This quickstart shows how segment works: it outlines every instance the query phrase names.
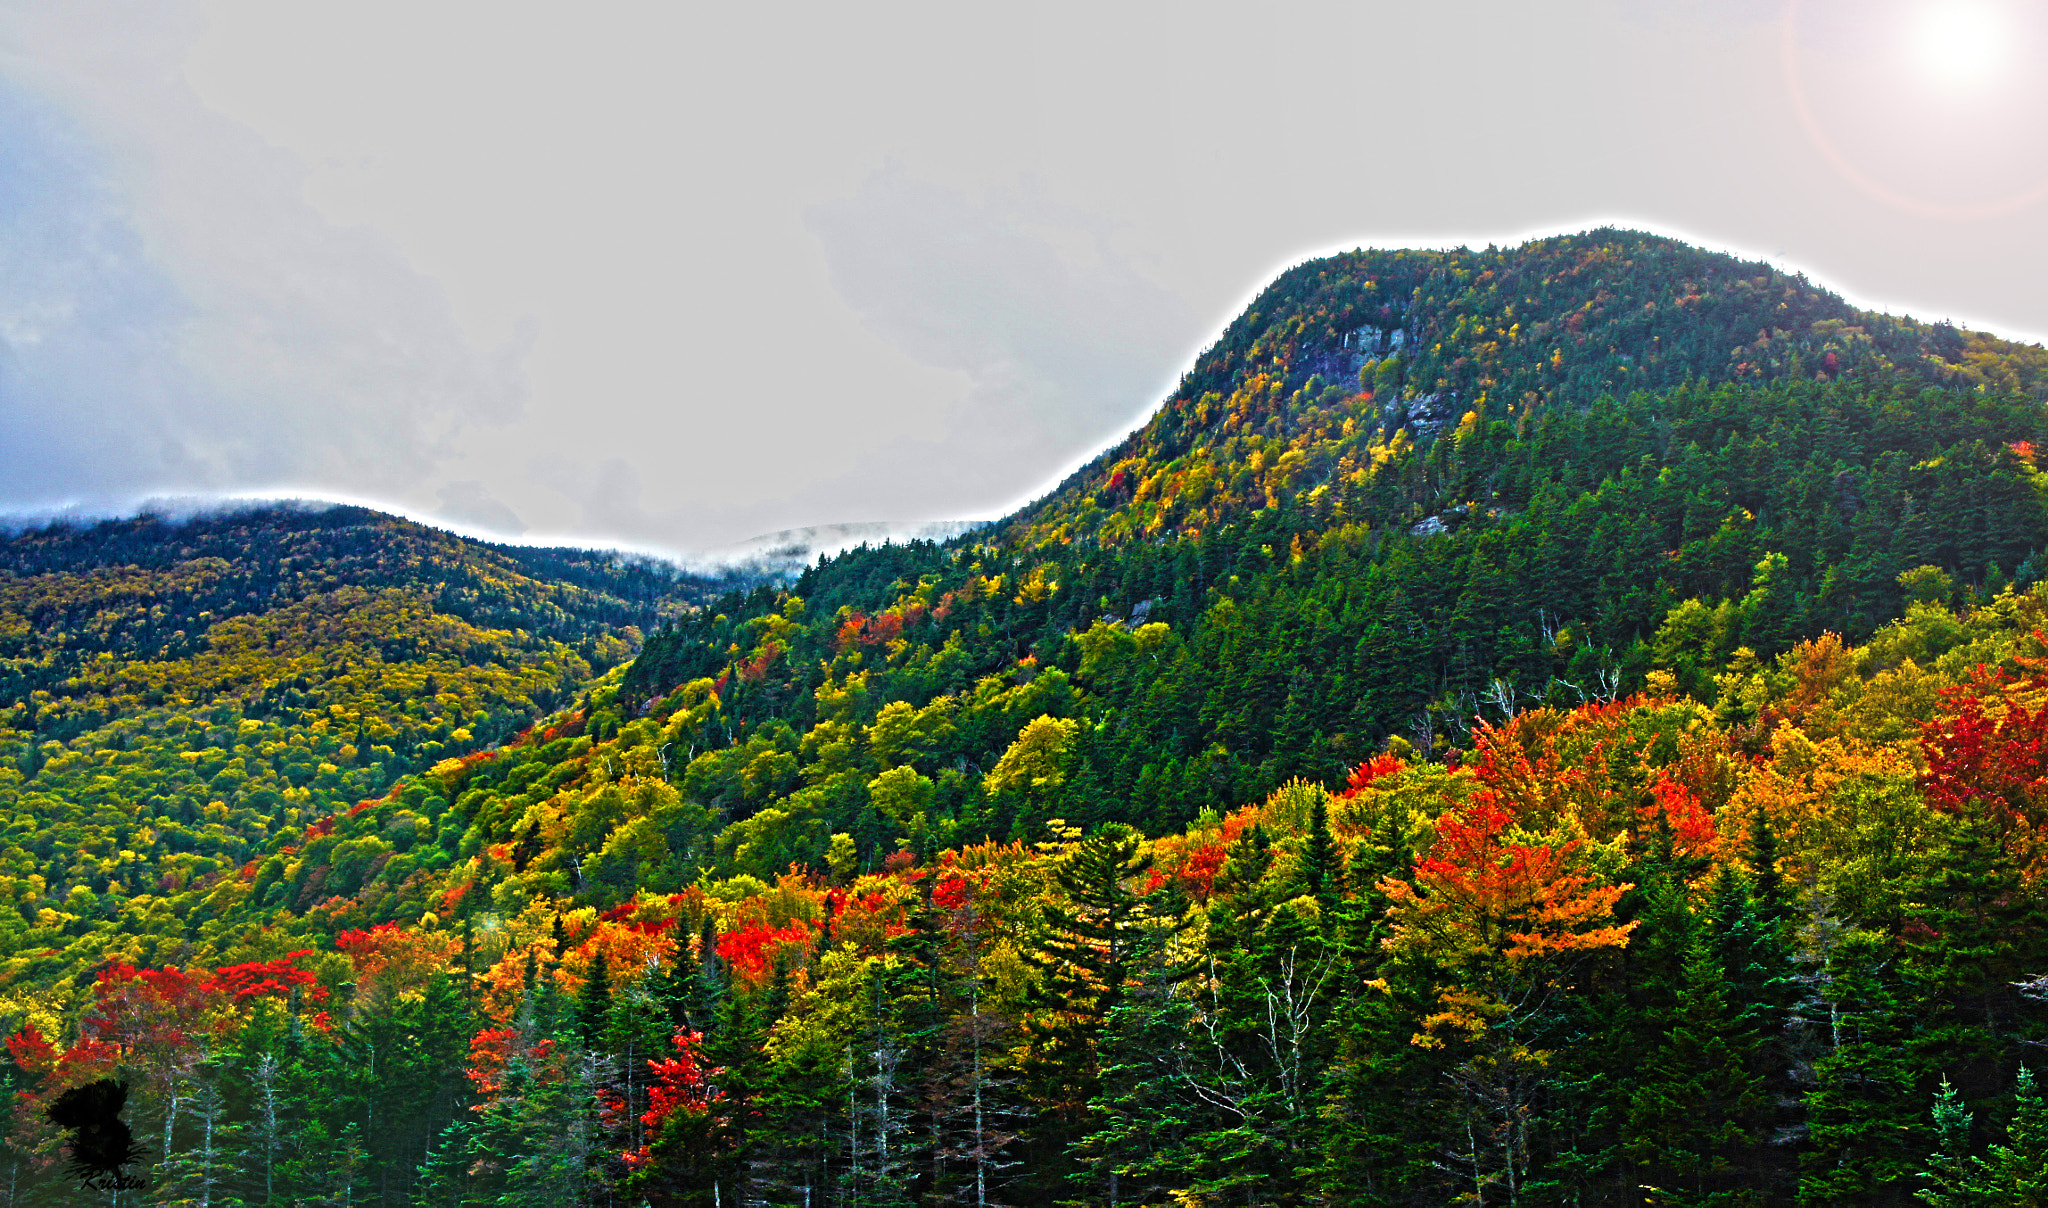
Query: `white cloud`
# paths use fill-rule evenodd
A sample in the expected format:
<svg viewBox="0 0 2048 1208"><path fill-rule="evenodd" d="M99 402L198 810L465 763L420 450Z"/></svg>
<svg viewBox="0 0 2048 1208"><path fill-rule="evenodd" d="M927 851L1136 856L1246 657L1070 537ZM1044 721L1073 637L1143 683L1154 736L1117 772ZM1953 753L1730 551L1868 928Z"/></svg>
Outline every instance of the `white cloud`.
<svg viewBox="0 0 2048 1208"><path fill-rule="evenodd" d="M388 495L417 485L470 426L513 418L525 400L516 357L473 349L453 320L445 298L373 229L334 227L304 204L299 161L200 104L177 71L191 32L171 8L140 5L0 12L8 85L0 113L0 174L15 181L20 205L7 207L0 278L0 333L11 351L0 465L12 501L107 500L153 493L274 486Z"/></svg>
<svg viewBox="0 0 2048 1208"><path fill-rule="evenodd" d="M1621 216L1786 258L1860 294L2030 330L2048 329L2031 211L1957 224L1891 209L1830 167L1790 111L1772 0L1315 2L1253 14L1236 5L826 6L481 3L304 5L198 0L0 3L0 507L178 492L298 492L372 499L486 529L682 550L802 525L982 516L1045 485L1138 419L1274 269L1307 253L1362 244L1502 239ZM2001 172L2048 177L2048 151L2020 139L2000 159Z"/></svg>
<svg viewBox="0 0 2048 1208"><path fill-rule="evenodd" d="M884 498L898 494L891 483L913 485L894 506L908 506L917 493L942 494L966 512L985 513L1042 485L1049 471L1137 423L1173 385L1170 375L1194 323L1183 301L1133 266L1110 242L1100 219L1059 206L1028 185L995 188L978 200L891 167L866 180L855 194L811 208L807 218L825 250L834 285L869 327L928 366L965 375L965 390L917 428L923 448L895 446L871 458L872 491Z"/></svg>
<svg viewBox="0 0 2048 1208"><path fill-rule="evenodd" d="M516 538L527 532L525 524L512 509L491 495L482 482L475 480L465 480L445 484L439 489L437 515L455 524L497 537Z"/></svg>

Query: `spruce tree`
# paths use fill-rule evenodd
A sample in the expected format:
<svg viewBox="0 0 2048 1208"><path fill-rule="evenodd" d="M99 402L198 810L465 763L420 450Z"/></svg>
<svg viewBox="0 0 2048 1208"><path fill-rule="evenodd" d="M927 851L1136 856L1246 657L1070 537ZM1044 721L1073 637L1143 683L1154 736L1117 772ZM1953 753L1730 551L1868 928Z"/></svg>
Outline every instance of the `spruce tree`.
<svg viewBox="0 0 2048 1208"><path fill-rule="evenodd" d="M1100 1094L1100 1043L1106 1022L1125 1000L1132 979L1177 923L1162 914L1162 896L1141 894L1137 884L1152 865L1141 835L1127 825L1111 824L1082 840L1060 858L1053 875L1060 896L1043 907L1047 926L1028 958L1043 974L1028 1075L1037 1099L1055 1105L1035 1139L1041 1147L1032 1164L1047 1180L1062 1178L1072 1155L1071 1144L1085 1132L1087 1107Z"/></svg>
<svg viewBox="0 0 2048 1208"><path fill-rule="evenodd" d="M1659 1202L1691 1208L1741 1203L1745 1198L1739 1185L1748 1164L1742 1161L1764 1104L1760 1079L1749 1067L1756 1041L1740 1007L1729 1003L1723 970L1711 936L1703 929L1695 929L1684 968L1684 987L1663 1042L1639 1073L1629 1112L1627 1153L1642 1167L1641 1182L1659 1188Z"/></svg>
<svg viewBox="0 0 2048 1208"><path fill-rule="evenodd" d="M1935 1208L2040 1208L2048 1203L2048 1111L2029 1068L2021 1067L2016 1079L2013 1114L2005 1143L1990 1146L1982 1156L1971 1156L1972 1115L1945 1078L1934 1103L1933 1116L1938 1142L1922 1176L1931 1182L1917 1196Z"/></svg>
<svg viewBox="0 0 2048 1208"><path fill-rule="evenodd" d="M1762 927L1771 933L1779 932L1792 912L1792 903L1778 866L1779 844L1765 808L1760 803L1753 812L1750 829L1751 896L1756 915Z"/></svg>
<svg viewBox="0 0 2048 1208"><path fill-rule="evenodd" d="M609 1026L612 998L607 957L600 947L593 955L585 982L579 992L576 1007L577 1036L586 1050L598 1051Z"/></svg>
<svg viewBox="0 0 2048 1208"><path fill-rule="evenodd" d="M1935 1010L1925 1019L1924 1038L1944 1061L1954 1062L1966 1051L1986 1057L1997 1049L2008 1020L2019 1005L2012 985L2042 953L2043 918L2036 896L2028 891L2015 864L1984 820L1965 816L1947 822L1905 887L1909 900L1905 952L1912 975Z"/></svg>
<svg viewBox="0 0 2048 1208"><path fill-rule="evenodd" d="M1310 827L1301 856L1301 874L1306 892L1318 902L1326 922L1334 915L1342 874L1342 863L1330 830L1327 795L1319 794L1311 808Z"/></svg>
<svg viewBox="0 0 2048 1208"><path fill-rule="evenodd" d="M1980 1202L1975 1193L1976 1161L1971 1157L1973 1116L1960 1100L1953 1086L1944 1077L1932 1110L1937 1142L1923 1175L1931 1184L1917 1193L1919 1198L1935 1208L1975 1208Z"/></svg>
<svg viewBox="0 0 2048 1208"><path fill-rule="evenodd" d="M2021 1067L2016 1078L2014 1110L2005 1144L1991 1146L1981 1160L1979 1180L1986 1196L1984 1202L2036 1208L2048 1203L2048 1110L2029 1067Z"/></svg>
<svg viewBox="0 0 2048 1208"><path fill-rule="evenodd" d="M1142 980L1106 1018L1100 1089L1089 1105L1090 1130L1076 1148L1084 1163L1075 1180L1102 1203L1144 1204L1166 1202L1171 1194L1188 1186L1197 1160L1184 1148L1186 1140L1204 1124L1208 1115L1190 1082L1189 1030L1193 1013L1188 999L1175 993L1174 981L1163 968Z"/></svg>
<svg viewBox="0 0 2048 1208"><path fill-rule="evenodd" d="M1783 1027L1785 1013L1796 990L1790 954L1777 929L1763 914L1753 887L1731 864L1723 864L1716 873L1709 901L1709 930L1733 1000L1761 1041L1768 1043Z"/></svg>
<svg viewBox="0 0 2048 1208"><path fill-rule="evenodd" d="M1903 1193L1918 1166L1923 1143L1920 1113L1910 1108L1922 1068L1907 1045L1911 1012L1888 977L1897 956L1885 937L1871 932L1850 930L1839 937L1817 974L1818 999L1807 1005L1827 1051L1814 1062L1815 1088L1804 1095L1809 1125L1797 1195L1801 1208L1886 1202Z"/></svg>

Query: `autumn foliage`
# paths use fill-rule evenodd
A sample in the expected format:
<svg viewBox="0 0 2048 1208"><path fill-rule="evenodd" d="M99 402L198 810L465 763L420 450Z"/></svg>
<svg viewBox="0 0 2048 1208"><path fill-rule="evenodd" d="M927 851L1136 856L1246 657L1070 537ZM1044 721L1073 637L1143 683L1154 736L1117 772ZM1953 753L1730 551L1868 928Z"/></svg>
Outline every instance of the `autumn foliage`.
<svg viewBox="0 0 2048 1208"><path fill-rule="evenodd" d="M1952 813L1981 817L1993 825L2014 855L2037 877L2045 856L2042 828L2048 825L2048 702L2040 699L2048 685L2048 670L2032 659L2024 661L2025 674L2016 676L2002 669L1978 667L1968 683L1943 689L1938 716L1921 726L1920 745L1927 766L1921 782L1930 806Z"/></svg>
<svg viewBox="0 0 2048 1208"><path fill-rule="evenodd" d="M679 1115L699 1115L709 1111L725 1097L713 1081L725 1072L711 1065L702 1053L703 1035L699 1032L680 1027L674 1034L671 1043L676 1056L650 1060L647 1067L654 1080L648 1090L648 1108L639 1118L648 1138L658 1138L671 1117ZM640 1170L653 1161L652 1144L644 1144L621 1155L629 1169Z"/></svg>

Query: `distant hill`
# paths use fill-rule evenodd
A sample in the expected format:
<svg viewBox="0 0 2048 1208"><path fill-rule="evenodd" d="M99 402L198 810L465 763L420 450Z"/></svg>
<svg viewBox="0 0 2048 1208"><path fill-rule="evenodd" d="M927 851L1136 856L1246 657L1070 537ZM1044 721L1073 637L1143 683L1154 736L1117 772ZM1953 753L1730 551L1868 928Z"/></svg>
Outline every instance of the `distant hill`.
<svg viewBox="0 0 2048 1208"><path fill-rule="evenodd" d="M709 551L684 563L694 568L733 575L752 575L763 581L793 579L822 560L852 548L915 541L946 541L980 527L982 522L954 521L903 523L878 521L817 525L778 531Z"/></svg>
<svg viewBox="0 0 2048 1208"><path fill-rule="evenodd" d="M59 884L157 883L161 858L181 851L232 864L249 858L277 829L373 798L401 774L502 741L637 651L641 633L717 591L758 581L743 574L694 575L648 560L574 550L489 545L354 506L256 505L172 518L155 515L18 529L0 541L0 809L45 836L27 862ZM81 757L83 751L119 751L112 764ZM94 856L88 833L117 845Z"/></svg>

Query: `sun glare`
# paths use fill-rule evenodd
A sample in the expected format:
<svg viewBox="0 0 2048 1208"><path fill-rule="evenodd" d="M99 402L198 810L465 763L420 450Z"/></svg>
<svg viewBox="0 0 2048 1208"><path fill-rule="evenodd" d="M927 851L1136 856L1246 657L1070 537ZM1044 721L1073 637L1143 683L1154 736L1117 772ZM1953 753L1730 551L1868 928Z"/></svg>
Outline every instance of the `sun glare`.
<svg viewBox="0 0 2048 1208"><path fill-rule="evenodd" d="M1994 8L1982 2L1934 2L1925 4L1910 31L1914 53L1923 71L1938 83L1951 88L1971 88L1987 83L2004 59L2004 44L2008 34Z"/></svg>

